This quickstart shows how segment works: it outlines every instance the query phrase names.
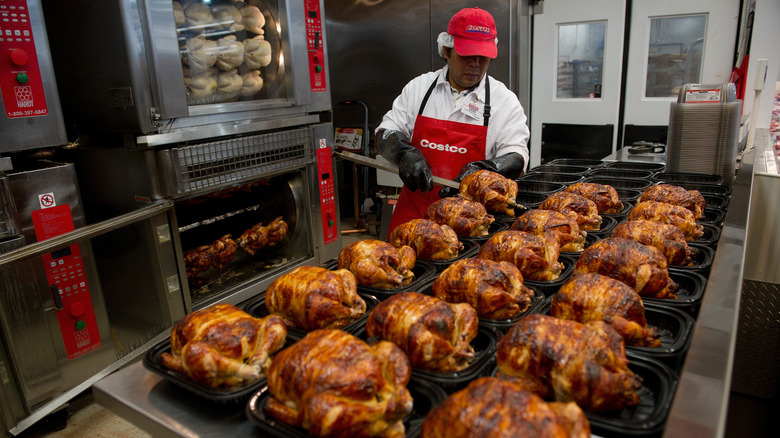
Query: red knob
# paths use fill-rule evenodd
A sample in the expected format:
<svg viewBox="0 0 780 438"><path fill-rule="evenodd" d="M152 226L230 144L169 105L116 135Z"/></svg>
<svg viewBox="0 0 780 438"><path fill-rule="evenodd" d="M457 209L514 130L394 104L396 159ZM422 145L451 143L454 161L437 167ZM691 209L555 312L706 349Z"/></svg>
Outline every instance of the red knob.
<svg viewBox="0 0 780 438"><path fill-rule="evenodd" d="M86 309L84 304L80 302L76 302L69 308L70 312L73 317L78 317L84 314Z"/></svg>
<svg viewBox="0 0 780 438"><path fill-rule="evenodd" d="M23 66L27 64L29 59L27 52L22 49L15 49L11 51L11 59L14 64L18 66Z"/></svg>

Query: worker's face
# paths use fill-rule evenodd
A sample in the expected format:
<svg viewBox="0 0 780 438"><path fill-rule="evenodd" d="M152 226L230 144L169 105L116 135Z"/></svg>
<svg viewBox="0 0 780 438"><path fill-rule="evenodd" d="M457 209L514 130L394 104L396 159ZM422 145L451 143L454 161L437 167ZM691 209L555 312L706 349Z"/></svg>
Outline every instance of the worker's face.
<svg viewBox="0 0 780 438"><path fill-rule="evenodd" d="M447 59L449 70L449 81L453 88L459 91L462 91L476 85L482 78L485 75L491 59L483 56L472 56L462 57L458 55L454 49L445 50L445 58Z"/></svg>

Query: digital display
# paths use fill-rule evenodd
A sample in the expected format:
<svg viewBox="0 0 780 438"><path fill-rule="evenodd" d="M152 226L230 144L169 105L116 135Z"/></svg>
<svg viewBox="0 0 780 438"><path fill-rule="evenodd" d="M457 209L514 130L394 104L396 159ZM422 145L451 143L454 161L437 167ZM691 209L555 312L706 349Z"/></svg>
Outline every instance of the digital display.
<svg viewBox="0 0 780 438"><path fill-rule="evenodd" d="M322 176L322 180L326 180L329 179L330 175L329 173L323 173Z"/></svg>
<svg viewBox="0 0 780 438"><path fill-rule="evenodd" d="M70 247L67 247L60 250L52 252L51 255L53 259L56 259L71 255L71 251Z"/></svg>
<svg viewBox="0 0 780 438"><path fill-rule="evenodd" d="M309 18L317 18L317 12L312 10L309 10L308 13Z"/></svg>

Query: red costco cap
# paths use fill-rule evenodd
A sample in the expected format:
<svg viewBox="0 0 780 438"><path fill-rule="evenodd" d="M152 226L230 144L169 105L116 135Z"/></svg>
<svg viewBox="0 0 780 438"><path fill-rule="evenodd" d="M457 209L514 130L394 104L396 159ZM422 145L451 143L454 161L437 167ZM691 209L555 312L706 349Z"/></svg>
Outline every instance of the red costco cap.
<svg viewBox="0 0 780 438"><path fill-rule="evenodd" d="M494 19L491 14L484 10L475 7L462 9L451 18L448 26L447 33L453 36L454 42L454 47L458 55L463 56L472 56L476 55L491 58L496 58L497 54L497 49L496 40L497 32Z"/></svg>

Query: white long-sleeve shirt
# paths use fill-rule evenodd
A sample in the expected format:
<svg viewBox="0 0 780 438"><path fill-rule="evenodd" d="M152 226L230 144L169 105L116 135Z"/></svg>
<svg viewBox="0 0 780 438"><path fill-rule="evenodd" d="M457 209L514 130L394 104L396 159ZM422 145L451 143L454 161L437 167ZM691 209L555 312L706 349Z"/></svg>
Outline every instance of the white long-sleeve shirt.
<svg viewBox="0 0 780 438"><path fill-rule="evenodd" d="M435 79L437 83L423 111L424 116L443 120L480 125L484 123L482 116L485 102L485 78L472 90L466 90L460 93L454 92L447 80L447 65L440 70L423 74L410 81L395 100L390 110L386 113L377 129L397 130L411 139L415 121L425 94ZM527 170L529 160L529 154L527 146L529 135L526 116L517 96L506 87L502 82L490 77L490 102L491 108L486 141L486 159L490 159L513 152L521 153ZM464 106L474 102L481 102L480 111L475 118L462 111Z"/></svg>

